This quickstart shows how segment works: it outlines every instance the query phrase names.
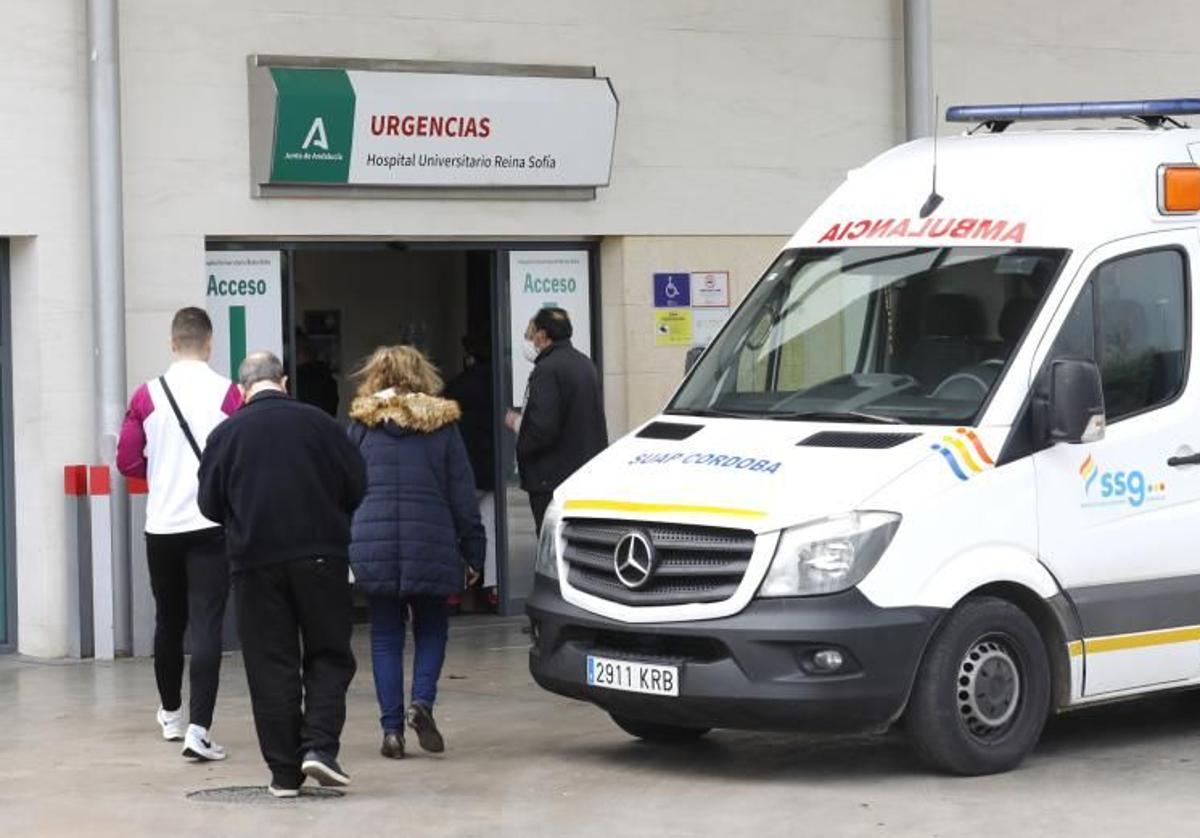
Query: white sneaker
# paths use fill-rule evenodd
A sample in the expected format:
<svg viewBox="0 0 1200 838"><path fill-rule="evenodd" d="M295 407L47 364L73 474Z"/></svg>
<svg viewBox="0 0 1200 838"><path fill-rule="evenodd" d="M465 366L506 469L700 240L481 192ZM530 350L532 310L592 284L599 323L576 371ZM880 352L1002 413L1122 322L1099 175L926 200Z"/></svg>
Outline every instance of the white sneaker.
<svg viewBox="0 0 1200 838"><path fill-rule="evenodd" d="M296 798L300 795L299 788L276 787L273 783L268 786L269 793L274 797L284 799Z"/></svg>
<svg viewBox="0 0 1200 838"><path fill-rule="evenodd" d="M167 711L160 706L156 714L156 718L162 730L162 737L168 741L182 741L185 737L186 725L182 707L174 711Z"/></svg>
<svg viewBox="0 0 1200 838"><path fill-rule="evenodd" d="M226 759L226 753L223 747L208 740L208 729L195 725L189 725L187 731L181 755L189 759L199 761L214 761Z"/></svg>

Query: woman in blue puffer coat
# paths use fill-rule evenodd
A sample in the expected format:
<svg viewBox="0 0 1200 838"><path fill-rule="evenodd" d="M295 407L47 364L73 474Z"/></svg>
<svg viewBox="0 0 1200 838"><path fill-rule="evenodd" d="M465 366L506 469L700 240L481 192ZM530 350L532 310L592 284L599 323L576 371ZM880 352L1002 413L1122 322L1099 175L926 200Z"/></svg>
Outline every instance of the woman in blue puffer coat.
<svg viewBox="0 0 1200 838"><path fill-rule="evenodd" d="M466 449L457 426L461 411L455 402L438 396L443 384L435 367L414 347L398 346L379 348L358 375L361 383L350 410L350 435L366 461L368 481L367 495L353 516L350 560L357 587L368 596L374 678L384 734L381 754L392 759L404 757L404 722L415 731L421 748L435 753L445 749L432 714L448 636L448 597L463 590L465 578L481 573L487 542L476 501L475 484ZM407 619L411 616L414 644L411 702L406 717L404 705L403 660Z"/></svg>

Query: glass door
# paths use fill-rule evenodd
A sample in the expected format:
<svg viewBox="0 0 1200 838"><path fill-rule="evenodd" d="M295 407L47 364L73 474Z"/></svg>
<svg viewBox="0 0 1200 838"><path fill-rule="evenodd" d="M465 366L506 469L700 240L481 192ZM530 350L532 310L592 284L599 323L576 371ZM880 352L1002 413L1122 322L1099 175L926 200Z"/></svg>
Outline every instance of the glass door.
<svg viewBox="0 0 1200 838"><path fill-rule="evenodd" d="M530 319L544 306L562 307L569 313L573 329L572 344L600 364L598 305L597 255L594 247L558 244L542 246L523 245L500 251L497 258L498 286L494 353L498 359L496 384L499 467L497 500L502 523L498 535L503 552L500 577L501 607L504 614L520 614L532 588L537 544L537 534L528 495L522 490L516 458L516 436L504 425L504 416L510 408L522 408L526 394L526 386L534 365L522 353L525 329Z"/></svg>

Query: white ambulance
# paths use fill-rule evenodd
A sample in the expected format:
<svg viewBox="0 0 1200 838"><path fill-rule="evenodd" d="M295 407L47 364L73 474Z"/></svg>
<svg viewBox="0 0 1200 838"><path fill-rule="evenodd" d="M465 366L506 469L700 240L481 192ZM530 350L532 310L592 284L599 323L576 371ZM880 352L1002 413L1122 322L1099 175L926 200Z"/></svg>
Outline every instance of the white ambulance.
<svg viewBox="0 0 1200 838"><path fill-rule="evenodd" d="M875 731L903 719L918 754L936 768L971 775L1011 769L1034 747L1049 713L1200 683L1200 376L1191 376L1198 308L1191 272L1200 262L1200 134L1179 121L1200 111L1200 100L952 107L946 118L976 125L961 136L903 144L853 172L793 237L694 367L664 413L613 445L560 487L545 521L528 612L532 625L531 672L543 688L600 705L628 733L652 741L689 740L713 728ZM1129 120L1103 129L1007 130L1014 122L1098 118Z"/></svg>

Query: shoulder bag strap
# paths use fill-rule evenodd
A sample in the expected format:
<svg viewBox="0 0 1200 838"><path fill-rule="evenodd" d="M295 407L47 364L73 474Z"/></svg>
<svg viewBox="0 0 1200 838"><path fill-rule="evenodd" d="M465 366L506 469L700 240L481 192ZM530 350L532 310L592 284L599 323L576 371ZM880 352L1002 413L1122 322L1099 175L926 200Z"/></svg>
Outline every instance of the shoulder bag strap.
<svg viewBox="0 0 1200 838"><path fill-rule="evenodd" d="M188 424L183 415L171 390L167 383L165 376L160 376L158 380L168 400L182 431L195 455L198 460L202 458L202 452Z"/></svg>

